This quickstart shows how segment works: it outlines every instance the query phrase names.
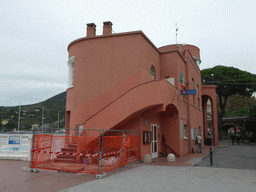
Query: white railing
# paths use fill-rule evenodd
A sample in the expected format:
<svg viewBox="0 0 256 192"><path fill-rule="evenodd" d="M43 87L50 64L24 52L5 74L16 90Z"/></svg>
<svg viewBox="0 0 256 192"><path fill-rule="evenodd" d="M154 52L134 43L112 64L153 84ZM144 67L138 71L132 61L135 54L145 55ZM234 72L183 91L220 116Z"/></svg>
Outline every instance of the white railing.
<svg viewBox="0 0 256 192"><path fill-rule="evenodd" d="M32 134L0 134L0 159L17 159L21 160L30 161L31 157L31 146Z"/></svg>

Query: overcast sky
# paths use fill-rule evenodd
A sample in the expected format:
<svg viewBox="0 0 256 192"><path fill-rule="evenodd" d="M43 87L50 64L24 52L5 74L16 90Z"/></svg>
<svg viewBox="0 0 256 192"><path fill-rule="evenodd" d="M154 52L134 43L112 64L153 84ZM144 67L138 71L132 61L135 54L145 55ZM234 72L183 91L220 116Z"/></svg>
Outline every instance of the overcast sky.
<svg viewBox="0 0 256 192"><path fill-rule="evenodd" d="M67 47L70 42L86 35L86 24L93 22L97 25L96 35L102 35L103 21L112 21L114 33L142 30L151 41L158 47L176 43L175 24L178 24L178 43L194 44L200 48L201 58L201 69L210 68L217 65L232 66L256 74L256 26L255 22L256 14L256 0L131 0L127 1L117 0L83 0L0 0L0 106L13 106L37 103L47 99L66 90L67 86L68 68L67 64L68 56Z"/></svg>

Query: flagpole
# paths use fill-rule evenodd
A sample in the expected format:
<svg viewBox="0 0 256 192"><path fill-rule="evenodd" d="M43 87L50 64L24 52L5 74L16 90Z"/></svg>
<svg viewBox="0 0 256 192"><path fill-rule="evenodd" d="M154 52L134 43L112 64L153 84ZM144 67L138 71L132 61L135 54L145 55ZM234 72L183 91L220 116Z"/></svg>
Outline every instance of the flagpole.
<svg viewBox="0 0 256 192"><path fill-rule="evenodd" d="M178 36L177 31L178 33L177 23L176 24L176 48L178 48L177 39L177 34Z"/></svg>

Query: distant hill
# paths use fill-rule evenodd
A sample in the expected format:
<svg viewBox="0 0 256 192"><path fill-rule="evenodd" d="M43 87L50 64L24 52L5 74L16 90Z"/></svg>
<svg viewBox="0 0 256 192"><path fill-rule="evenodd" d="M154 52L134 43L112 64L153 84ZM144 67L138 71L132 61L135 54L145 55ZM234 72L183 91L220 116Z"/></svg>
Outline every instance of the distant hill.
<svg viewBox="0 0 256 192"><path fill-rule="evenodd" d="M43 106L44 108L44 127L47 128L56 128L58 125L58 113L59 111L60 127L64 127L65 123L65 114L66 96L66 92L63 92L50 98L42 102L30 105L21 105L21 112L20 129L30 129L33 125L38 124L40 127L42 124L42 118ZM15 106L11 107L0 107L0 132L12 131L13 129L18 127L18 122L19 106Z"/></svg>

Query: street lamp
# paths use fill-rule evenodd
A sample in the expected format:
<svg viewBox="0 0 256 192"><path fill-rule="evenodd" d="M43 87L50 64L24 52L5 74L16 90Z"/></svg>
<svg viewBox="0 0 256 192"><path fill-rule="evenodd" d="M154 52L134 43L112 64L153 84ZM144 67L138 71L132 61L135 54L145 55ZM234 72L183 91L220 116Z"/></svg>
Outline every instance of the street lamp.
<svg viewBox="0 0 256 192"><path fill-rule="evenodd" d="M213 78L214 74L211 74L212 79L213 81Z"/></svg>

